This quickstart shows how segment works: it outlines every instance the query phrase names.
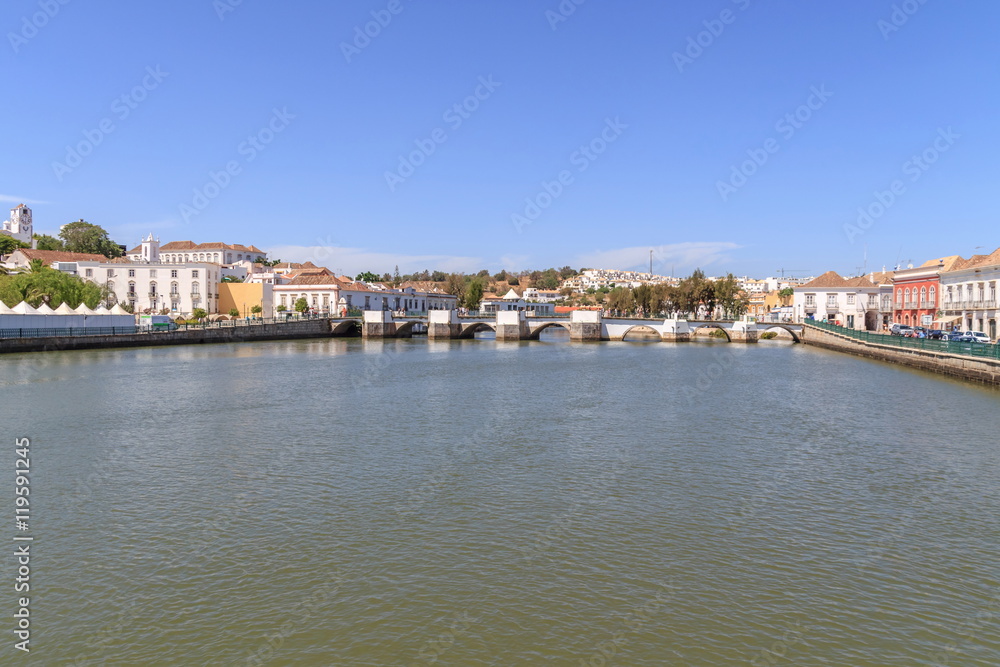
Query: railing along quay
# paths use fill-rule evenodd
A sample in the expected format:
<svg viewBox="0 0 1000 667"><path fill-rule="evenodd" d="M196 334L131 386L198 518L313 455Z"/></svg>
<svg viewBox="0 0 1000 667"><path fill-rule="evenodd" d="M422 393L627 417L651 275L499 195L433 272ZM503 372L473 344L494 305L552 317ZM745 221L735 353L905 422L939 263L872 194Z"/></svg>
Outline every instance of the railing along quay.
<svg viewBox="0 0 1000 667"><path fill-rule="evenodd" d="M850 329L832 324L818 321L807 321L805 324L863 342L889 346L906 349L918 349L979 358L1000 359L1000 346L995 344L949 341L925 338L912 338Z"/></svg>

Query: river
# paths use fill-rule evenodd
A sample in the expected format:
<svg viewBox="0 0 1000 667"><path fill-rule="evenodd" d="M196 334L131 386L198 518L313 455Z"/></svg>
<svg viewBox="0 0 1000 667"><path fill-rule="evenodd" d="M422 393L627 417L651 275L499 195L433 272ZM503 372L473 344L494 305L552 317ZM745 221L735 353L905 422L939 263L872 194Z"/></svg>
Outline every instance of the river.
<svg viewBox="0 0 1000 667"><path fill-rule="evenodd" d="M8 484L12 484L14 437L31 438L31 655L14 651L11 631L0 653L5 665L16 652L23 664L136 665L268 664L273 665L994 665L1000 663L1000 395L997 390L778 340L742 346L723 342L575 344L554 333L541 342L328 340L5 355L0 380L8 444ZM0 601L9 628L17 599L11 557Z"/></svg>

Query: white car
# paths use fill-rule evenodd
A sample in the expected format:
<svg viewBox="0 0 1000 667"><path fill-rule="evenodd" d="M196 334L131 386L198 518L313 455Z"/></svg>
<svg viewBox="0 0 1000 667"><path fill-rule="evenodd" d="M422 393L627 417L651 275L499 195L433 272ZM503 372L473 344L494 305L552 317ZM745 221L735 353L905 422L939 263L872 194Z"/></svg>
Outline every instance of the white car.
<svg viewBox="0 0 1000 667"><path fill-rule="evenodd" d="M971 337L974 343L975 342L988 344L992 343L990 337L983 332L977 332L969 331L965 334Z"/></svg>

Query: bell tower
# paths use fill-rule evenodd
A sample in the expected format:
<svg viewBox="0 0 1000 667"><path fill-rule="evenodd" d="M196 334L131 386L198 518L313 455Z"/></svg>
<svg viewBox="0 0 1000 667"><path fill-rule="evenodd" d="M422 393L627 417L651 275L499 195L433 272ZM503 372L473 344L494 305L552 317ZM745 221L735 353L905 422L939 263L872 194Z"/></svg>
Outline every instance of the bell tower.
<svg viewBox="0 0 1000 667"><path fill-rule="evenodd" d="M151 232L141 243L141 252L140 261L148 263L160 263L160 258L159 249L160 243L158 237L155 240Z"/></svg>

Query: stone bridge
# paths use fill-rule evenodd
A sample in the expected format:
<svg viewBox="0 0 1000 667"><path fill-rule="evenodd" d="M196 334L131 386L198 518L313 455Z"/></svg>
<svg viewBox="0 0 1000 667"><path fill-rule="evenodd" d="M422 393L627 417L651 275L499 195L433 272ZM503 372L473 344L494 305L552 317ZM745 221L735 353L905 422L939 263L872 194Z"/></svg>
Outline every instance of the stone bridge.
<svg viewBox="0 0 1000 667"><path fill-rule="evenodd" d="M495 331L497 341L537 340L543 331L551 327L559 327L567 330L572 341L621 341L630 333L645 333L659 336L660 340L670 342L685 342L701 331L707 329L720 329L729 342L757 343L760 333L770 330L784 330L796 343L801 341L801 325L778 323L759 323L748 317L735 321L690 321L679 319L654 320L650 319L603 317L599 311L573 311L569 317L527 317L521 311L500 311L493 317L464 317L453 311L430 311L426 317L395 318L389 311L366 311L361 319L333 319L331 325L333 334L344 333L360 324L364 338L400 338L412 336L414 325L425 325L430 339L472 339L478 331Z"/></svg>

